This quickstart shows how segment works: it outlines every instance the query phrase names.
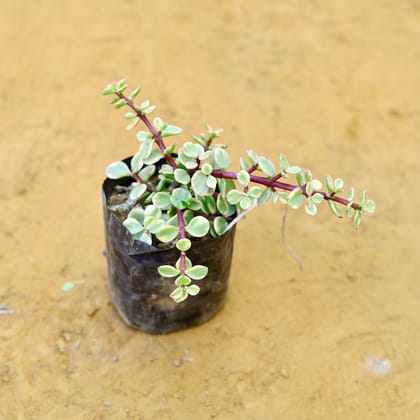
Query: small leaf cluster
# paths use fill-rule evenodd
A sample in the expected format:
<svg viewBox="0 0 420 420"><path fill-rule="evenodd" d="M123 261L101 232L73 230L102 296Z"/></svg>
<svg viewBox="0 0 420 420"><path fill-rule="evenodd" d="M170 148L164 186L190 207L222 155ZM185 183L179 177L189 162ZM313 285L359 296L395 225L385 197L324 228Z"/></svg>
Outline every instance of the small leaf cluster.
<svg viewBox="0 0 420 420"><path fill-rule="evenodd" d="M175 266L167 265L163 265L158 268L159 273L162 277L175 278L175 285L177 286L169 296L177 303L184 301L189 295L194 296L198 294L201 288L196 284L192 284L192 280L198 281L204 279L208 273L208 267L201 265L193 265L190 259L186 257L185 260L185 270L180 269L181 263L181 258L178 259ZM183 246L177 244L178 249L183 248ZM179 242L184 240L181 239Z"/></svg>
<svg viewBox="0 0 420 420"><path fill-rule="evenodd" d="M226 145L213 143L221 136L222 129L214 130L210 125L205 125L205 131L178 146L176 142L166 144L167 139L183 133L180 127L166 122L156 115L152 120L151 115L157 108L148 101L135 102L141 91L141 85L126 96L127 85L125 79L111 83L104 89L103 94L113 96L111 102L115 108L129 107L124 117L130 122L126 129L132 130L142 121L144 127L136 133L139 145L129 164L122 161L112 162L106 169L107 178L116 179L131 177L133 181L130 190L130 199L137 203L123 223L134 238L148 245L154 245L159 242L176 246L181 255L174 266L168 265L161 266L158 271L162 277L174 278L175 288L170 296L177 303L199 293L200 287L192 282L202 280L208 273L208 267L194 264L188 259L187 254L195 239L209 235L215 237L223 235L230 228L247 212L269 201L282 203L296 209L304 206L307 215L316 215L319 205L326 201L333 214L339 217L343 217L342 206L353 221L355 228L359 227L363 214L375 212L375 204L364 191L358 202L354 201L354 187L350 188L346 199L340 196L344 189L344 182L340 177L334 180L329 175L325 177L326 191L322 191L322 182L312 177L312 172L295 165L291 165L284 154L280 154L277 163L251 150L246 151L246 157L240 159L240 168L236 171L230 171L231 161Z"/></svg>

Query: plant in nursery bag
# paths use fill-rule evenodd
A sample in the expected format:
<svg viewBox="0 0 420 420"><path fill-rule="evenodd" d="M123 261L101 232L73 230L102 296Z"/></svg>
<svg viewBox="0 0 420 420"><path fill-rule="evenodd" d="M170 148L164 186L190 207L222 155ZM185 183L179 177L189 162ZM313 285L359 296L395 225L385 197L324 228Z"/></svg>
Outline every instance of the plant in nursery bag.
<svg viewBox="0 0 420 420"><path fill-rule="evenodd" d="M157 107L148 100L136 101L141 90L139 86L127 95L127 83L124 79L107 85L102 94L112 96L111 102L117 109L126 107L125 119L129 120L128 131L142 125L136 136L141 145L130 161L118 161L110 164L106 170L107 177L113 180L131 178L129 189L129 211L122 223L135 239L149 245L165 244L178 250L178 256L172 263L159 266L158 271L161 277L173 279L173 286L170 296L177 304L200 293L200 282L206 281L208 266L198 264L187 256L200 237L219 237L225 234L249 211L267 202L281 203L295 209L303 207L308 215L315 216L319 205L326 203L334 215L341 218L345 215L353 221L354 227L358 228L365 214L375 212L375 203L367 197L366 189L355 199L355 188L351 187L344 193L344 180L327 175L324 180L324 189L321 181L314 178L311 171L289 163L285 155L281 153L274 161L249 149L241 160L239 170L230 170L231 161L225 145L218 143L222 130L215 130L206 124L205 132L178 146L171 138L182 134L182 128L164 121L159 116L151 117Z"/></svg>

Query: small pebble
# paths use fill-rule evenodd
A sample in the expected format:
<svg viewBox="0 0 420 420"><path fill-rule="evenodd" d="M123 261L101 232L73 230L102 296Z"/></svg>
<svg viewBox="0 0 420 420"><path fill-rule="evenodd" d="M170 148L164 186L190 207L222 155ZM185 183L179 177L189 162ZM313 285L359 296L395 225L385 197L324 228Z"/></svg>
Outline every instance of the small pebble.
<svg viewBox="0 0 420 420"><path fill-rule="evenodd" d="M61 338L59 338L56 343L57 347L60 352L64 352L65 350L65 343L63 339Z"/></svg>
<svg viewBox="0 0 420 420"><path fill-rule="evenodd" d="M351 280L355 280L355 276L353 272L347 272L346 275L347 279Z"/></svg>
<svg viewBox="0 0 420 420"><path fill-rule="evenodd" d="M67 292L71 291L74 287L74 283L72 282L66 282L62 284L61 289L63 292Z"/></svg>
<svg viewBox="0 0 420 420"><path fill-rule="evenodd" d="M380 360L382 359L376 359L368 358L368 363L370 367L372 372L376 375L383 375L387 374L390 370L392 366L392 362L386 359Z"/></svg>
<svg viewBox="0 0 420 420"><path fill-rule="evenodd" d="M14 310L8 309L6 306L0 305L0 315L10 315L14 314Z"/></svg>
<svg viewBox="0 0 420 420"><path fill-rule="evenodd" d="M111 407L113 405L113 401L111 400L105 400L103 403L103 405L107 407Z"/></svg>
<svg viewBox="0 0 420 420"><path fill-rule="evenodd" d="M181 364L183 364L181 360L176 359L176 360L173 361L173 363L175 367L179 367L183 365Z"/></svg>
<svg viewBox="0 0 420 420"><path fill-rule="evenodd" d="M100 309L101 309L99 305L94 305L92 304L87 310L86 312L88 316L93 317L96 313L100 311Z"/></svg>

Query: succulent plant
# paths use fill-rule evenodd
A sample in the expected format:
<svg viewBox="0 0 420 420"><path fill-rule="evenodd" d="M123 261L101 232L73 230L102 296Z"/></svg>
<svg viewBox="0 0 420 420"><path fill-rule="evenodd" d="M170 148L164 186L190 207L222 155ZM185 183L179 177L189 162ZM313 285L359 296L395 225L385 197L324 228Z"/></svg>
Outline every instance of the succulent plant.
<svg viewBox="0 0 420 420"><path fill-rule="evenodd" d="M175 246L179 251L179 259L172 265L161 265L158 270L162 277L174 278L174 289L170 295L177 303L199 293L200 289L196 282L205 279L209 269L202 265L195 265L187 256L195 238L201 238L209 235L214 237L221 236L230 229L249 211L269 201L282 203L294 209L304 207L307 214L316 215L318 206L326 202L334 215L341 218L344 210L348 217L353 220L354 227L358 228L364 215L375 211L375 202L367 197L366 189L362 191L360 199L355 201L355 189L350 187L345 197L341 195L344 191L344 181L340 178L333 179L329 174L325 178L325 191L320 180L314 179L311 171L289 163L285 155L280 154L276 163L267 157L258 155L254 150L248 150L245 157L241 158L239 170L235 171L230 170L231 161L225 144L214 143L221 135L222 129L214 130L210 125L205 125L205 131L178 147L176 143L166 144L167 138L182 134L182 128L165 122L159 117L150 118L157 108L148 101L134 102L141 91L141 86L126 94L127 84L124 79L111 83L102 91L103 95L112 95L111 103L117 109L126 107L125 119L130 120L126 130L131 130L141 123L147 128L136 133L140 144L139 149L133 156L129 165L122 161L111 163L106 169L107 177L113 179L132 177L129 197L134 204L123 224L135 239L150 245L157 242Z"/></svg>

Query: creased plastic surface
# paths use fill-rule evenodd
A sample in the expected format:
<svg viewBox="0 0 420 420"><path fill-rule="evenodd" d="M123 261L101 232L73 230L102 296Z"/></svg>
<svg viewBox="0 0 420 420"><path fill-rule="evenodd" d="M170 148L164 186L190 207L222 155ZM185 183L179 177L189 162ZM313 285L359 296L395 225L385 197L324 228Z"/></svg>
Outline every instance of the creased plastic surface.
<svg viewBox="0 0 420 420"><path fill-rule="evenodd" d="M206 278L195 283L199 285L201 290L199 294L180 303L176 303L168 296L175 287L174 280L161 277L156 269L163 264L174 264L179 256L179 251L174 248L164 250L133 240L131 235L107 206L107 198L116 184L121 185L124 181L106 179L103 184L103 203L108 271L108 284L113 303L122 318L128 325L153 334L165 333L200 324L210 319L218 312L225 302L232 257L235 228L218 238L207 238L193 242L193 246L188 252L188 257L196 264L209 266L209 273Z"/></svg>

